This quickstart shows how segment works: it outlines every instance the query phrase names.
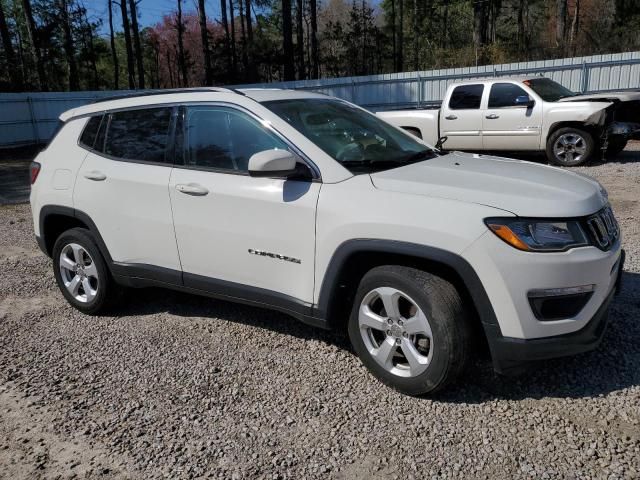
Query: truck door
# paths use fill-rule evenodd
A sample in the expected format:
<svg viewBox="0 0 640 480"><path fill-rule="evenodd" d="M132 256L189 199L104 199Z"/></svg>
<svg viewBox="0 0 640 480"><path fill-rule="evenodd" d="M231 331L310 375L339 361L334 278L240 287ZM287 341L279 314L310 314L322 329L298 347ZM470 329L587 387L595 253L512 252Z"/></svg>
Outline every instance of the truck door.
<svg viewBox="0 0 640 480"><path fill-rule="evenodd" d="M481 136L482 120L481 102L484 88L484 84L466 84L455 87L449 97L442 106L440 121L440 135L448 137L443 147L447 150L482 150L482 140Z"/></svg>
<svg viewBox="0 0 640 480"><path fill-rule="evenodd" d="M483 149L488 150L539 150L542 119L542 104L533 100L524 89L513 83L504 82L491 85L489 94L488 105L482 116L482 127Z"/></svg>

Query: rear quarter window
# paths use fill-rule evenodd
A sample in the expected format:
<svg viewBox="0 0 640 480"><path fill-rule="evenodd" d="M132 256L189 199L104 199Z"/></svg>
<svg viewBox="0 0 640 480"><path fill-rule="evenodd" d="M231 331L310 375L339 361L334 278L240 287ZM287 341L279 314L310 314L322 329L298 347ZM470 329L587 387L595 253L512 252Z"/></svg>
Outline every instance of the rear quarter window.
<svg viewBox="0 0 640 480"><path fill-rule="evenodd" d="M79 142L83 146L90 149L94 149L95 142L102 119L102 115L90 117L82 132Z"/></svg>
<svg viewBox="0 0 640 480"><path fill-rule="evenodd" d="M475 85L462 85L454 88L449 101L449 108L453 110L472 109L478 109L480 108L484 85L480 84Z"/></svg>

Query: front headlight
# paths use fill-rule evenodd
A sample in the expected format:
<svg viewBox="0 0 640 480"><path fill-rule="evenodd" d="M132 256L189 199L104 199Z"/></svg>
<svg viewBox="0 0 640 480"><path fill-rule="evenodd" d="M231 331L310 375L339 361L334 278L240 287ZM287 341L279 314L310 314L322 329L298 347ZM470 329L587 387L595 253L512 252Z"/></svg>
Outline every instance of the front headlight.
<svg viewBox="0 0 640 480"><path fill-rule="evenodd" d="M489 229L505 242L514 247L526 251L555 252L564 251L570 248L589 245L589 243L583 229L577 221L561 221L538 219L501 218L489 218L484 221Z"/></svg>

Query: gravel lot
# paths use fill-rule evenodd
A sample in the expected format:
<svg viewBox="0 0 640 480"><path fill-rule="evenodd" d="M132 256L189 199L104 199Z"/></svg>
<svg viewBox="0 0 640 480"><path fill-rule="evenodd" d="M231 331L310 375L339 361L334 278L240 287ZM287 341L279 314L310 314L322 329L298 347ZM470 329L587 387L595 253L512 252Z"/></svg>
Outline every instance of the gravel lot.
<svg viewBox="0 0 640 480"><path fill-rule="evenodd" d="M28 204L0 207L0 459L0 478L334 478L338 479L431 478L640 478L640 153L626 151L615 162L577 169L598 178L607 188L624 233L628 256L623 291L613 304L610 326L601 349L578 357L545 362L529 374L515 379L494 376L487 361L479 362L458 388L432 400L404 397L382 386L362 368L343 335L314 330L278 313L159 290L136 291L113 317L86 317L68 306L56 288L49 261L35 246Z"/></svg>

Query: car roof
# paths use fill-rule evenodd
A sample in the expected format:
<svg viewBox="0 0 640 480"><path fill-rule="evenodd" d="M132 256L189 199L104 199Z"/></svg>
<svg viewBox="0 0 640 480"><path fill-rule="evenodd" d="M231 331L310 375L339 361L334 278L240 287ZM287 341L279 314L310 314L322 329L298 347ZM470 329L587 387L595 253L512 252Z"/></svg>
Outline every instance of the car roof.
<svg viewBox="0 0 640 480"><path fill-rule="evenodd" d="M60 120L65 121L75 117L84 116L111 110L171 103L218 101L222 100L227 101L231 100L235 97L247 97L259 102L289 99L314 98L328 98L325 95L307 91L263 88L232 89L219 87L201 87L197 88L154 90L126 93L119 95L100 99L90 104L85 105L66 111L60 115Z"/></svg>

